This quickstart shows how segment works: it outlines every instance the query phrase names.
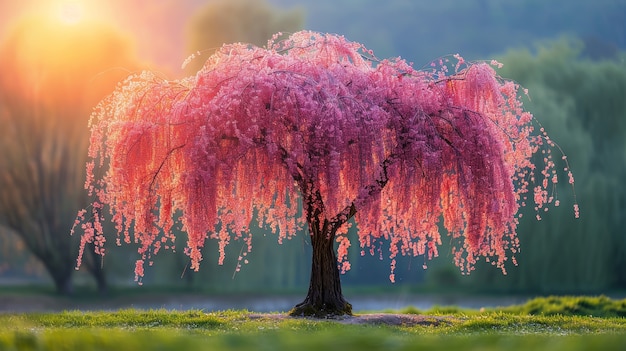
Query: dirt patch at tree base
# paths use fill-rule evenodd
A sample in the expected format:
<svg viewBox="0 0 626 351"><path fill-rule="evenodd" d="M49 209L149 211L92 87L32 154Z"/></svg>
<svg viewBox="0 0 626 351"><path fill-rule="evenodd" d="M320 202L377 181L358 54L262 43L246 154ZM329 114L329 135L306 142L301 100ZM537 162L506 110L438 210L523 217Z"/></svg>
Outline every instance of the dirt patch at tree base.
<svg viewBox="0 0 626 351"><path fill-rule="evenodd" d="M451 317L407 314L376 313L374 314L356 314L352 316L342 316L330 317L325 319L321 318L301 317L293 317L286 314L250 314L249 319L256 319L283 320L288 318L299 319L305 319L317 321L329 321L344 324L362 324L379 325L402 326L430 326L449 325L451 322Z"/></svg>

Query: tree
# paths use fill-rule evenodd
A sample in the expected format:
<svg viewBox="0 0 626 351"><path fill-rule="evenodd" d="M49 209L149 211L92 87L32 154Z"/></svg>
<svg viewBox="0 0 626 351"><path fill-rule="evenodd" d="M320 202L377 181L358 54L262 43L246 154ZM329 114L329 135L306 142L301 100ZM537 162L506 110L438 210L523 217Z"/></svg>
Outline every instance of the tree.
<svg viewBox="0 0 626 351"><path fill-rule="evenodd" d="M88 216L96 220L82 223L82 244L95 243L99 252L104 255L103 208L109 206L120 240L139 243L136 277L140 282L146 262L173 242L172 228L177 220L188 235L187 252L196 271L203 259L201 250L207 238L219 240L220 263L224 260L224 247L236 238L249 244L239 259L242 264L252 247L248 226L255 216L260 226L269 228L282 241L306 226L312 245L312 264L309 290L305 300L290 313L321 316L351 314L351 305L343 298L339 271L349 269L347 230L351 224L357 224L360 247L373 253L388 241L391 264L390 280L394 281L395 258L399 254L437 256L441 239L438 223L441 219L455 245L453 258L462 271L469 272L480 257L491 260L504 271L506 258L518 250L516 213L535 180L532 197L538 210L553 201L547 190L558 180L550 154L538 171L530 160L535 151L553 144L544 132L533 136L532 115L522 110L515 83L499 79L488 63L466 64L459 56L456 66L449 67L444 60L430 71L417 71L401 59L378 60L365 47L340 36L301 31L284 40L271 42L267 49L241 44L224 45L195 76L175 81L163 80L148 72L128 78L121 87L103 101L92 115L87 187L97 198L88 212L82 210L76 224ZM95 179L93 172L100 167L106 167L106 176Z"/></svg>
<svg viewBox="0 0 626 351"><path fill-rule="evenodd" d="M83 133L90 111L102 96L113 88L118 81L128 74L127 70L111 69L118 66L133 70L137 65L130 45L119 33L104 25L82 23L67 27L50 18L33 16L22 19L9 33L0 46L0 54L3 58L0 67L0 151L3 156L0 166L0 224L9 228L21 238L29 251L41 261L52 278L59 293L67 294L72 291L71 277L75 269L78 242L69 237L67 231L72 225L77 210L86 206L90 200L81 188L84 183L84 165L87 161L88 136ZM106 289L105 277L98 259L94 257L87 265L102 292Z"/></svg>
<svg viewBox="0 0 626 351"><path fill-rule="evenodd" d="M46 273L41 263L28 251L20 237L9 228L0 225L0 278L17 279L24 281L32 280L35 277L43 275Z"/></svg>

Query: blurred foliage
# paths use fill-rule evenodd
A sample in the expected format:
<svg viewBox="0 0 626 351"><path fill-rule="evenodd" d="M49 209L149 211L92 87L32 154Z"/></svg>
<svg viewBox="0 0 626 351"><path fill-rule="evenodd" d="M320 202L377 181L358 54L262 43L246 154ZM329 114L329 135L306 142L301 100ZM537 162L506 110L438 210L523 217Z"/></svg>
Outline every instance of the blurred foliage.
<svg viewBox="0 0 626 351"><path fill-rule="evenodd" d="M226 254L223 265L218 265L219 248L217 240L208 240L202 250L204 259L201 263L201 268L197 273L189 268L189 258L180 250L159 253L159 257L154 262L152 267L147 268L143 280L144 284L159 285L180 285L192 290L220 292L263 292L290 291L307 288L310 266L310 260L304 258L310 256L310 245L305 241L304 233L299 233L297 237L279 244L275 235L256 227L252 224L252 244L253 250L244 258L239 259L246 244L242 241L233 241L225 248ZM179 249L185 247L186 233L177 233L176 245ZM132 266L129 262L124 269L128 274L132 273ZM119 248L115 247L110 250L111 254ZM132 258L136 258L136 253L131 253Z"/></svg>
<svg viewBox="0 0 626 351"><path fill-rule="evenodd" d="M42 332L30 330L0 334L0 348L8 350L113 350L117 351L134 350L159 350L163 351L192 350L245 351L270 350L274 351L287 350L313 351L322 350L362 351L377 350L386 350L477 351L495 351L499 350L516 351L576 351L597 350L616 351L621 350L626 340L625 335L608 333L597 335L560 335L558 329L553 330L551 335L520 335L472 334L458 336L440 335L425 335L399 332L381 327L367 327L357 326L350 328L315 330L309 331L277 330L259 326L261 332L252 334L231 332L205 333L181 330L143 330L137 331L119 328L114 330L98 329L46 330Z"/></svg>
<svg viewBox="0 0 626 351"><path fill-rule="evenodd" d="M13 27L0 45L0 123L0 190L0 224L19 236L25 246L44 266L60 293L69 293L72 289L72 280L77 254L77 238L71 239L69 234L78 210L87 204L87 195L84 189L84 170L89 142L87 123L91 109L103 95L112 90L116 83L138 66L129 42L110 27L97 24L81 24L76 27L64 26L49 18L27 17ZM104 289L105 279L98 261L92 261L89 266L101 289ZM8 235L5 230L0 235Z"/></svg>
<svg viewBox="0 0 626 351"><path fill-rule="evenodd" d="M196 12L189 22L187 30L187 51L195 56L186 68L187 72L194 75L203 65L205 60L225 43L243 42L263 47L274 34L280 32L292 33L302 29L303 23L303 12L297 9L289 11L282 10L269 4L266 0L214 0L206 3L201 9Z"/></svg>
<svg viewBox="0 0 626 351"><path fill-rule="evenodd" d="M509 265L508 275L504 276L497 270L479 266L471 275L462 280L467 286L485 291L544 293L595 293L626 288L626 221L626 187L622 184L626 176L626 66L623 61L592 61L582 56L584 45L577 40L564 39L557 41L540 43L535 50L512 50L501 58L504 66L499 73L504 77L515 80L530 91L526 107L565 153L576 179L573 190L562 175L555 193L562 204L545 213L536 213L530 208L522 209L523 217L518 228L522 251L517 256L518 266ZM581 208L581 218L575 220L572 209L574 194ZM552 150L554 159L560 161L561 156L559 148ZM536 221L536 215L540 215L541 221Z"/></svg>

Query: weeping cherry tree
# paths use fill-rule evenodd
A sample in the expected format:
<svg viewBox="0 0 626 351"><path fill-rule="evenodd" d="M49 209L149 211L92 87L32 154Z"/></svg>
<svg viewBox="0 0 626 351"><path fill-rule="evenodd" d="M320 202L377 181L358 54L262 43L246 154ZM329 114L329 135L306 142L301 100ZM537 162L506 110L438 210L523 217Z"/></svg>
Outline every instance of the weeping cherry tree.
<svg viewBox="0 0 626 351"><path fill-rule="evenodd" d="M139 244L135 276L141 282L145 267L160 250L173 248L175 227L180 226L187 235L187 252L193 270L199 270L207 238L219 241L219 263L223 263L225 247L234 239L246 243L238 262L245 264L253 243L248 225L253 221L275 233L279 242L307 229L312 244L312 266L308 296L290 314L322 316L351 314L351 306L342 295L339 272L349 270L347 228L356 224L361 254L385 249L391 261L390 279L393 283L397 255L436 257L441 240L440 227L454 244L453 257L460 270L468 274L482 257L505 271L505 262L520 249L516 231L519 207L531 201L539 214L550 203L559 205L552 191L558 178L550 152L554 144L543 131L535 134L532 115L522 109L518 86L497 76L492 63L468 63L456 55L453 64L443 61L426 70L417 70L402 59L379 60L365 47L340 36L303 31L282 40L272 39L265 48L241 44L226 45L209 58L197 75L171 82L147 71L130 77L98 105L92 117L86 188L98 199L76 221L83 228L81 257L86 243L95 243L97 252L103 255L106 238L101 225L107 208L117 229L117 241ZM542 162L533 155L547 149Z"/></svg>

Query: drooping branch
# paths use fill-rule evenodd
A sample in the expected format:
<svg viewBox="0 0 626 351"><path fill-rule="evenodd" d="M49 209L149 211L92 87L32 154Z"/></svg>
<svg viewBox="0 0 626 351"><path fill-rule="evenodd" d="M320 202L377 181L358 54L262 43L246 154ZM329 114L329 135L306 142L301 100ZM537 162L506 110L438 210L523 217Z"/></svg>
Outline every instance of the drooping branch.
<svg viewBox="0 0 626 351"><path fill-rule="evenodd" d="M152 179L150 182L149 188L152 189L156 181L161 170L165 164L169 159L172 153L176 151L177 150L182 149L187 144L182 144L172 148L168 151L166 156L165 156L160 164L156 170Z"/></svg>
<svg viewBox="0 0 626 351"><path fill-rule="evenodd" d="M382 162L380 166L380 174L373 184L369 184L363 187L358 196L348 205L329 221L336 228L340 227L357 214L357 204L363 204L367 202L369 198L376 196L381 192L389 180L387 172L387 168L396 157L391 156Z"/></svg>

